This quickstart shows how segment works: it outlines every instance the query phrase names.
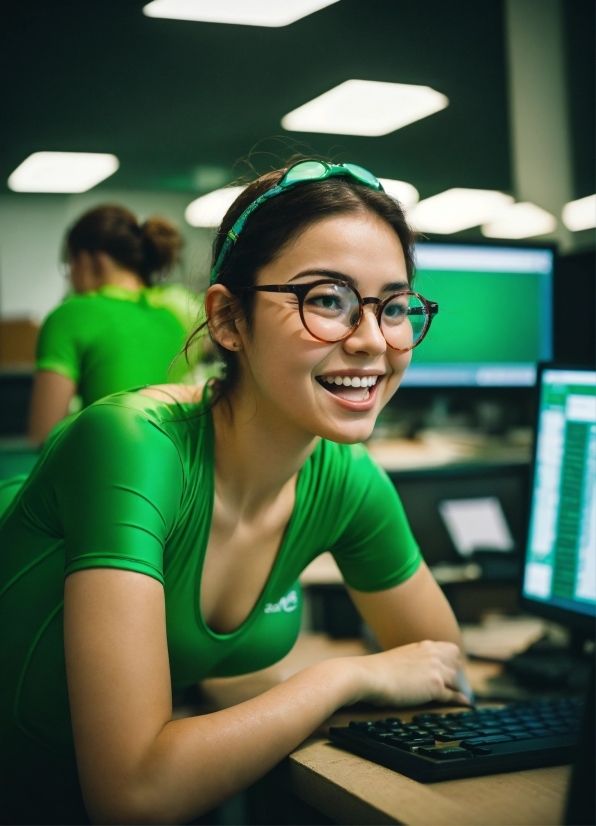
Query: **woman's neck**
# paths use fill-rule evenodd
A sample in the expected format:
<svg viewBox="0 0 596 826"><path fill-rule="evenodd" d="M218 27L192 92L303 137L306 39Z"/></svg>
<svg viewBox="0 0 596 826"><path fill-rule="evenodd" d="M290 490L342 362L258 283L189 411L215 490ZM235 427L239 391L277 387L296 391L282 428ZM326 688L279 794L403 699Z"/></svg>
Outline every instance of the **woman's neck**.
<svg viewBox="0 0 596 826"><path fill-rule="evenodd" d="M100 287L107 286L117 286L123 289L131 291L137 291L143 288L145 285L141 277L135 272L115 267L113 268L106 268L98 280Z"/></svg>
<svg viewBox="0 0 596 826"><path fill-rule="evenodd" d="M217 404L213 410L213 417L215 433L215 466L216 494L222 498L247 520L256 516L275 501L288 485L293 485L298 472L315 448L320 438L297 428L282 420L279 411L271 408L264 399L257 400L253 394L237 391Z"/></svg>

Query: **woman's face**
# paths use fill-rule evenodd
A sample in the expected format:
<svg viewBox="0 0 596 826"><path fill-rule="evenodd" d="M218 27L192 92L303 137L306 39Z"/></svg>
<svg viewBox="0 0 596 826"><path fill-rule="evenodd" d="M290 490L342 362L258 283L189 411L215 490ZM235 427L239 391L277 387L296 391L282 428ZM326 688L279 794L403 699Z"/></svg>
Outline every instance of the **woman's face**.
<svg viewBox="0 0 596 826"><path fill-rule="evenodd" d="M372 305L366 305L361 324L349 338L334 344L317 341L303 326L298 310L298 299L292 294L258 292L256 298L252 329L241 323L237 327L241 340L242 388L249 388L269 414L308 433L342 443L357 443L369 437L379 413L396 391L411 359L411 352L401 353L388 347L378 325ZM327 275L348 280L363 297L385 298L391 293L408 287L404 253L398 237L392 228L376 216L364 213L333 217L322 220L306 229L272 262L259 272L258 284L305 284ZM344 386L335 380L358 377L365 386Z"/></svg>

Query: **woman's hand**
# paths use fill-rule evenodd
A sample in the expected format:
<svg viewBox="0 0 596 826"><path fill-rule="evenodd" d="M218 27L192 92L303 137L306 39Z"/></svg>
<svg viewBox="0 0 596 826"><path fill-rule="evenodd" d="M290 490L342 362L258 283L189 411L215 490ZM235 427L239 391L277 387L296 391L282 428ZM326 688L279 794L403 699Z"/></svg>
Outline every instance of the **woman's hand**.
<svg viewBox="0 0 596 826"><path fill-rule="evenodd" d="M356 699L384 706L410 706L419 705L432 701L470 705L470 701L462 691L462 659L459 647L453 643L426 640L405 645L381 653L350 659L358 674L357 678L361 688Z"/></svg>

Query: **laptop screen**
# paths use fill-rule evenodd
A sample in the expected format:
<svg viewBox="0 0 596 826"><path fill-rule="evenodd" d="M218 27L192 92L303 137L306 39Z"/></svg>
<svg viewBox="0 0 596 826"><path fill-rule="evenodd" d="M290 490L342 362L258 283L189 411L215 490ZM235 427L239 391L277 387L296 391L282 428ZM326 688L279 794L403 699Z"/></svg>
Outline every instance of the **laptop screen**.
<svg viewBox="0 0 596 826"><path fill-rule="evenodd" d="M559 369L545 368L540 374L538 425L530 520L523 581L523 595L527 600L582 615L596 616L596 371L587 369Z"/></svg>

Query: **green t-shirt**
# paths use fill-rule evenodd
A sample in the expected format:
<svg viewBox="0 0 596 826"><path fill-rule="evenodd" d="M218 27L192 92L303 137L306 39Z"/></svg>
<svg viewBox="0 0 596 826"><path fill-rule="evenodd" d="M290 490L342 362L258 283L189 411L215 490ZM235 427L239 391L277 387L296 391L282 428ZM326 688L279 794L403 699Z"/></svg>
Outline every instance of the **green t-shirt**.
<svg viewBox="0 0 596 826"><path fill-rule="evenodd" d="M53 371L72 379L76 384L84 406L113 393L139 386L179 381L188 373L189 367L183 355L171 364L180 351L191 328L197 323L201 309L199 300L183 287L176 285L158 286L132 291L108 284L95 292L73 295L48 315L41 328L37 349L37 369Z"/></svg>
<svg viewBox="0 0 596 826"><path fill-rule="evenodd" d="M299 472L294 509L270 576L251 614L234 633L216 634L204 623L200 603L201 574L210 531L214 494L214 441L212 417L201 405L167 404L137 393L122 393L101 400L55 431L30 476L9 505L15 484L4 498L5 512L0 521L0 759L9 764L14 785L18 776L15 754L22 754L23 773L31 763L31 751L50 750L74 771L73 748L65 672L62 621L64 577L75 571L100 567L126 569L150 576L164 585L168 651L173 687L185 687L207 677L236 675L260 669L280 660L292 647L300 629L301 591L297 579L305 567L322 552L331 550L347 583L362 592L389 588L412 576L421 558L396 492L386 474L376 466L363 446L345 446L322 440Z"/></svg>

